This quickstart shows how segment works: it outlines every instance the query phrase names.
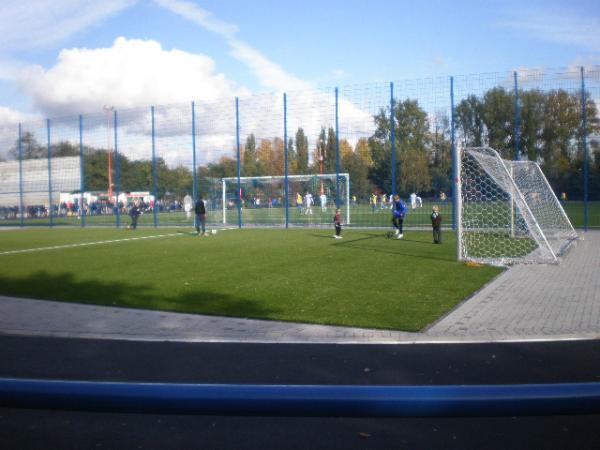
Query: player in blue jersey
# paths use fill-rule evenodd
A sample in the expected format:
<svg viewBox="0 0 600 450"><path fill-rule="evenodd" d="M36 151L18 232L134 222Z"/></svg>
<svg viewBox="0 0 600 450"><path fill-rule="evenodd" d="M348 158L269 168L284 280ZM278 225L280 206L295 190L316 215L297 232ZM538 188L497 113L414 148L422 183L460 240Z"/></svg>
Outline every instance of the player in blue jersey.
<svg viewBox="0 0 600 450"><path fill-rule="evenodd" d="M394 234L398 240L403 238L403 222L406 212L406 206L402 199L396 194L394 197L394 201L392 207L392 219L394 230Z"/></svg>

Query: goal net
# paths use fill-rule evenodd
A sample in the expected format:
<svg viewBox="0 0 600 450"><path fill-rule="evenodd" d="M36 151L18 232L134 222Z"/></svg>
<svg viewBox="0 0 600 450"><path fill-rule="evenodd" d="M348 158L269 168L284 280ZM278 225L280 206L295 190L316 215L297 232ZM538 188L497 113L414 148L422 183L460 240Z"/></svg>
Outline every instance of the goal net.
<svg viewBox="0 0 600 450"><path fill-rule="evenodd" d="M502 159L494 149L484 147L463 149L461 156L458 219L459 259L498 265L521 263L555 263L578 236L538 164L531 161L511 161Z"/></svg>
<svg viewBox="0 0 600 450"><path fill-rule="evenodd" d="M286 201L286 176L269 176L241 177L238 194L238 177L222 178L222 219L224 225L237 225L241 219L244 226L285 226L286 222L290 226L332 226L335 209L340 208L346 224L350 223L349 175L345 173L336 174L292 175L287 176L287 205Z"/></svg>

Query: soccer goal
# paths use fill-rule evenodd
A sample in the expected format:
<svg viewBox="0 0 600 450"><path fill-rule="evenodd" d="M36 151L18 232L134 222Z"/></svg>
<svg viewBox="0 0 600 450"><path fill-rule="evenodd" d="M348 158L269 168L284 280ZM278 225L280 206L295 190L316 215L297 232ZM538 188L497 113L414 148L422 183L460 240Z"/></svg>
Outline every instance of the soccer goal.
<svg viewBox="0 0 600 450"><path fill-rule="evenodd" d="M577 238L577 234L537 163L530 161L511 161L502 159L495 149L485 147L462 149L460 169L460 183L458 187L457 232L459 259L498 265L506 265L520 263L555 263Z"/></svg>
<svg viewBox="0 0 600 450"><path fill-rule="evenodd" d="M287 204L286 200L286 176L271 176L239 177L239 194L237 177L222 178L222 220L224 225L236 225L241 221L244 225L257 226L332 226L332 219L337 207L341 209L346 224L350 224L350 179L348 173L333 174L287 175Z"/></svg>

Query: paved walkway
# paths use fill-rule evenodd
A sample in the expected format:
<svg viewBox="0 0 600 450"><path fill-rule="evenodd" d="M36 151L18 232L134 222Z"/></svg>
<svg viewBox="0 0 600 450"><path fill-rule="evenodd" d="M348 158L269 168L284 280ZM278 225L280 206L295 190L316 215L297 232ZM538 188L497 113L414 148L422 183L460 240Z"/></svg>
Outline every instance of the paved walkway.
<svg viewBox="0 0 600 450"><path fill-rule="evenodd" d="M413 333L229 318L148 311L0 297L0 334L171 341L210 342L283 342L310 343L389 343L468 342L518 340L600 338L600 231L586 233L559 265L527 265L512 267L423 333Z"/></svg>

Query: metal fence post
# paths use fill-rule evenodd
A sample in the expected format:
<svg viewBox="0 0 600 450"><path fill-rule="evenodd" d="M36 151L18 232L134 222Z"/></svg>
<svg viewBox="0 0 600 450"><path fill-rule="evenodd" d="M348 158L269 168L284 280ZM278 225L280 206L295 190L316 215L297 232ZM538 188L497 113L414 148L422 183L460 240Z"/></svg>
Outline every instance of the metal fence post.
<svg viewBox="0 0 600 450"><path fill-rule="evenodd" d="M460 152L456 146L455 135L455 118L454 95L454 78L450 76L450 93L451 115L451 140L452 162L452 197L453 219L453 228L456 234L456 256L458 261L462 260L462 235L461 218L462 198L460 174L460 163L461 165Z"/></svg>
<svg viewBox="0 0 600 450"><path fill-rule="evenodd" d="M391 155L391 185L392 195L398 194L396 182L397 175L396 172L396 154L395 131L395 119L394 96L394 83L390 81L390 125Z"/></svg>
<svg viewBox="0 0 600 450"><path fill-rule="evenodd" d="M237 159L237 186L238 208L238 227L241 228L242 226L242 203L241 180L240 152L240 134L239 111L239 99L237 96L235 99L236 113L236 137Z"/></svg>
<svg viewBox="0 0 600 450"><path fill-rule="evenodd" d="M115 109L113 112L114 144L115 158L115 200L116 222L116 227L119 228L120 226L120 210L119 206L120 182L120 161L118 149L118 121L117 112Z"/></svg>
<svg viewBox="0 0 600 450"><path fill-rule="evenodd" d="M336 86L335 91L335 123L336 145L336 207L339 208L340 206L340 189L339 182L340 165L340 161L339 130L339 96L338 89Z"/></svg>
<svg viewBox="0 0 600 450"><path fill-rule="evenodd" d="M23 159L22 136L22 125L20 122L18 125L18 142L19 164L19 181L20 215L20 227L24 227L24 217L25 213L24 209L23 176Z"/></svg>
<svg viewBox="0 0 600 450"><path fill-rule="evenodd" d="M52 184L52 166L51 162L52 158L51 153L51 130L50 119L46 119L47 131L47 156L48 178L48 198L49 204L48 208L49 220L49 226L52 227L53 225L53 207Z"/></svg>
<svg viewBox="0 0 600 450"><path fill-rule="evenodd" d="M285 228L289 228L289 200L288 159L289 155L288 154L289 149L288 149L287 126L287 95L285 92L283 95L283 108L284 130L284 177L285 209Z"/></svg>
<svg viewBox="0 0 600 450"><path fill-rule="evenodd" d="M452 76L450 78L450 104L451 110L450 114L451 124L450 131L451 129L451 146L452 186L452 200L453 198L452 206L453 204L452 213L452 228L456 231L456 216L455 187L456 168L457 160L455 134L454 94L454 80Z"/></svg>
<svg viewBox="0 0 600 450"><path fill-rule="evenodd" d="M515 101L514 106L515 110L514 123L514 132L515 154L515 160L520 161L521 159L520 137L521 133L521 112L519 99L518 86L518 75L516 71L514 73L514 91Z"/></svg>
<svg viewBox="0 0 600 450"><path fill-rule="evenodd" d="M83 148L83 119L82 115L79 115L79 145L80 167L80 207L81 227L86 227L86 213L84 201L85 177L84 159Z"/></svg>
<svg viewBox="0 0 600 450"><path fill-rule="evenodd" d="M155 132L155 111L154 106L151 106L151 122L152 144L152 166L153 186L153 190L154 202L156 206L157 200L157 168L156 155ZM153 207L153 226L157 228L158 222L158 212L156 207Z"/></svg>
<svg viewBox="0 0 600 450"><path fill-rule="evenodd" d="M192 175L193 177L192 196L194 203L198 200L198 184L196 162L196 127L195 106L195 102L192 101L191 105L192 119ZM196 226L196 216L194 213L194 226Z"/></svg>
<svg viewBox="0 0 600 450"><path fill-rule="evenodd" d="M585 78L584 69L583 65L580 69L581 73L581 93L582 115L582 139L583 153L584 197L584 231L587 232L589 223L589 212L588 208L589 194L589 162L587 140L587 102L585 90Z"/></svg>

